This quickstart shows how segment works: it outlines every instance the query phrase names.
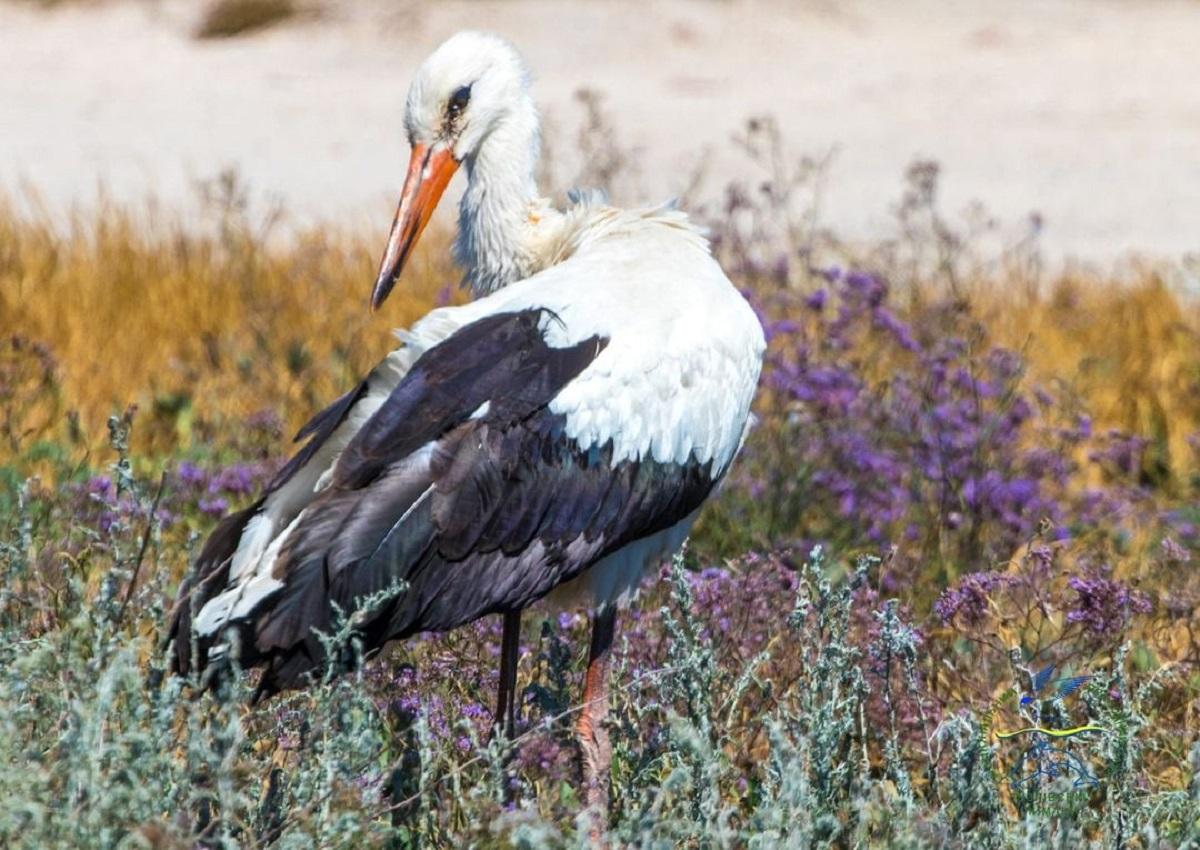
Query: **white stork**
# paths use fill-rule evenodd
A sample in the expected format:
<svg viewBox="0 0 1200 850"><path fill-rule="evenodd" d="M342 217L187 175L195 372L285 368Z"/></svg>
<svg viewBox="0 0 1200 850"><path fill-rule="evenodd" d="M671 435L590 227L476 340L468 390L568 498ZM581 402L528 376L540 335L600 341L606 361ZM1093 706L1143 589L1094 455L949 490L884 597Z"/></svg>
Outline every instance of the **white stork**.
<svg viewBox="0 0 1200 850"><path fill-rule="evenodd" d="M765 346L757 316L711 257L708 243L682 213L668 207L624 211L587 198L560 213L536 195L539 122L524 63L509 43L492 35L464 31L445 42L422 65L408 93L405 124L412 150L407 176L372 298L373 308L385 300L453 173L465 163L469 182L461 203L456 251L477 301L435 310L399 336L403 342L356 387L313 418L296 437L307 441L254 504L222 521L206 544L171 616L177 672L203 669L227 653L235 634L242 664L263 667L260 695L302 685L327 662L316 632L332 630L336 608L349 613L363 597L403 581L408 589L355 624L368 651L419 632L449 630L496 612L505 616L497 722L511 731L520 612L548 594L590 607L594 626L578 728L588 804L606 805L608 771L607 672L617 610L631 602L645 570L681 545L702 504L728 470L742 442Z"/></svg>

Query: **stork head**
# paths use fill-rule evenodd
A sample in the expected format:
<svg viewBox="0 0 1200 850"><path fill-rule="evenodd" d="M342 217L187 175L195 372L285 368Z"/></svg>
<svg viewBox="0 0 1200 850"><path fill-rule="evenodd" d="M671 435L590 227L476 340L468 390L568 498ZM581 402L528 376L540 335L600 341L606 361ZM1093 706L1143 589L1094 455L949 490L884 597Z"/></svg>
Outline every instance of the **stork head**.
<svg viewBox="0 0 1200 850"><path fill-rule="evenodd" d="M378 309L390 292L450 180L462 162L471 165L489 138L516 115L532 112L528 71L519 54L506 40L492 34L466 30L455 35L438 47L420 66L409 90L406 102L405 128L411 147L411 157L396 214L371 298L372 309Z"/></svg>

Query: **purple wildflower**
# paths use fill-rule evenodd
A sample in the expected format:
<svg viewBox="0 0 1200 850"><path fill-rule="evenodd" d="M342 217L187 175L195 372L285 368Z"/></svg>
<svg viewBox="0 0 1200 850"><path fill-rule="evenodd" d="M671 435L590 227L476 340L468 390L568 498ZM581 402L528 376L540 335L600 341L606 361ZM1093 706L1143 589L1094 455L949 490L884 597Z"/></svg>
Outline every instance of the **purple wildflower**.
<svg viewBox="0 0 1200 850"><path fill-rule="evenodd" d="M944 591L934 605L934 613L945 623L949 623L958 618L966 625L971 626L978 625L988 613L991 593L1006 584L1007 578L1002 574L991 572L977 572L966 575L956 584Z"/></svg>
<svg viewBox="0 0 1200 850"><path fill-rule="evenodd" d="M197 506L201 512L214 517L219 517L225 514L228 510L229 505L226 499L219 497L209 497L199 499Z"/></svg>
<svg viewBox="0 0 1200 850"><path fill-rule="evenodd" d="M1068 581L1068 586L1077 594L1073 607L1067 611L1066 617L1069 622L1078 624L1095 636L1111 637L1120 634L1128 625L1134 614L1150 612L1151 608L1150 601L1145 595L1123 583L1108 576L1108 568L1091 569L1084 574L1072 576Z"/></svg>
<svg viewBox="0 0 1200 850"><path fill-rule="evenodd" d="M261 474L257 468L241 463L232 465L220 470L209 480L208 489L209 494L226 493L239 496L251 494L257 487Z"/></svg>
<svg viewBox="0 0 1200 850"><path fill-rule="evenodd" d="M112 491L112 481L110 477L106 475L93 476L87 483L85 490L92 497L102 501L106 501Z"/></svg>
<svg viewBox="0 0 1200 850"><path fill-rule="evenodd" d="M1191 556L1189 551L1169 536L1163 538L1160 544L1160 549L1165 560L1169 562L1184 563L1191 561Z"/></svg>
<svg viewBox="0 0 1200 850"><path fill-rule="evenodd" d="M189 487L198 489L207 485L208 479L208 474L196 464L190 461L184 461L178 465L176 476L179 482Z"/></svg>

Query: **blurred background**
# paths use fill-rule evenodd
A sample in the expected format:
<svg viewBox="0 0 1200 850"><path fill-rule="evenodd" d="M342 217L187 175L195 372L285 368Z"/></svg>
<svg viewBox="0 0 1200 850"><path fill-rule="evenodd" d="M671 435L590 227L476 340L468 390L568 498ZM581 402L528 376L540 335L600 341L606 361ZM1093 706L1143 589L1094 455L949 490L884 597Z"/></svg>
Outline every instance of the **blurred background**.
<svg viewBox="0 0 1200 850"><path fill-rule="evenodd" d="M705 509L672 582L648 583L616 662L631 689L614 696L614 830L631 846L1198 847L1200 842L1200 227L1200 1L1032 0L553 2L549 0L0 0L0 847L250 846L394 847L416 710L421 710L421 846L582 846L566 715L581 678L586 618L531 610L519 680L529 683L513 772L486 752L499 632L494 622L394 647L357 680L341 679L257 710L178 699L178 680L159 690L163 613L216 520L249 503L295 448L290 435L397 345L391 331L462 295L449 251L459 177L386 306L369 314L368 297L408 157L401 110L413 69L445 37L466 26L502 32L527 56L544 116L543 192L561 203L572 186L604 188L621 204L677 197L711 235L714 254L757 311L770 342L755 408L758 423L719 495ZM995 738L993 730L1091 721L1105 731L1065 746L1102 781L1084 788L1020 779L1029 743ZM1075 693L1034 699L1047 668L1093 678Z"/></svg>
<svg viewBox="0 0 1200 850"><path fill-rule="evenodd" d="M660 3L473 0L454 2L300 0L0 0L0 235L4 236L0 325L55 352L56 412L73 411L81 441L94 446L108 412L133 402L153 416L140 435L163 450L216 436L221 407L238 416L271 407L290 428L359 376L391 343L387 332L457 294L458 273L447 257L460 173L399 297L373 321L362 308L408 160L402 106L414 68L447 35L468 26L509 36L528 59L544 121L542 192L561 203L571 187L604 188L620 204L676 198L712 231L720 258L741 285L780 280L794 293L812 291L819 271L838 264L871 271L906 294L949 290L981 312L999 343L1026 346L1038 321L1046 328L1026 356L1047 375L1086 373L1112 424L1137 431L1178 402L1184 360L1096 358L1080 329L1066 330L1062 315L1108 324L1137 285L1156 287L1137 345L1192 345L1192 295L1200 284L1200 86L1200 4L1192 0L955 2L680 0ZM1183 458L1193 412L1189 408L1170 418L1173 453ZM1148 406L1116 375L1172 391ZM1053 298L1080 281L1096 312L1081 313L1077 296Z"/></svg>
<svg viewBox="0 0 1200 850"><path fill-rule="evenodd" d="M886 237L903 172L916 156L942 164L944 204L956 212L977 201L1013 229L1037 212L1043 247L1054 258L1109 262L1134 252L1173 259L1196 249L1200 225L1200 50L1200 6L1193 0L1010 0L1006 2L775 0L562 3L551 0L364 0L8 0L0 3L0 188L13 194L31 186L55 210L95 200L98 191L131 202L153 195L169 205L193 201L195 183L234 168L261 202L278 201L297 220L388 220L407 157L401 124L404 95L413 69L441 40L460 28L484 28L506 35L523 51L534 71L559 185L545 187L561 193L582 170L574 140L581 114L580 89L596 93L618 141L639 200L688 193L696 200L715 197L732 179L759 177L733 140L748 116L775 115L789 149L825 162L820 218L847 240Z"/></svg>

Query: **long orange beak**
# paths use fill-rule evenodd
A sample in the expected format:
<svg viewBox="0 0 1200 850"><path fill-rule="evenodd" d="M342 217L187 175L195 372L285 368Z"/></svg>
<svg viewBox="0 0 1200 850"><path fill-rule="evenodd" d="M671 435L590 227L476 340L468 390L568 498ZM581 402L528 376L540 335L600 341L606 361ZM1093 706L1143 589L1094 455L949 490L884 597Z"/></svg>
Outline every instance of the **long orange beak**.
<svg viewBox="0 0 1200 850"><path fill-rule="evenodd" d="M413 146L406 178L395 218L392 225L386 250L381 262L371 299L371 310L377 310L392 290L416 243L430 218L458 165L448 148L434 149L427 145L419 144Z"/></svg>

